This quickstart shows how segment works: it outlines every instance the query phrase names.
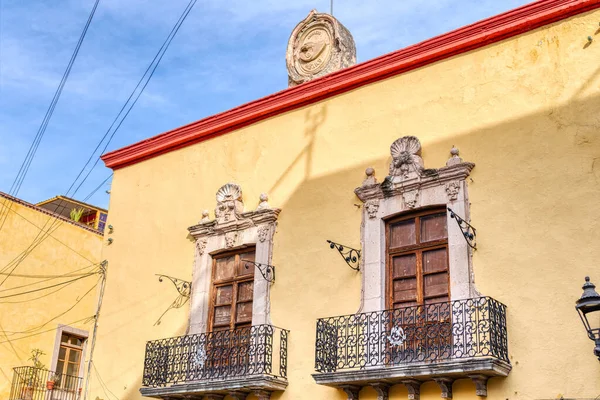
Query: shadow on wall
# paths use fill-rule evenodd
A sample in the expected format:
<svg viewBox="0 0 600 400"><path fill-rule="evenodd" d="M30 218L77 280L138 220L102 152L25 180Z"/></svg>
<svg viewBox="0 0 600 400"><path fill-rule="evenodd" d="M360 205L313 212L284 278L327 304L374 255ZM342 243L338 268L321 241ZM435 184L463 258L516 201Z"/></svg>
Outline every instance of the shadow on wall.
<svg viewBox="0 0 600 400"><path fill-rule="evenodd" d="M567 361L559 355L586 352L590 347L573 307L585 269L594 268L600 258L600 250L589 248L587 244L600 242L600 216L592 213L600 196L600 115L600 96L594 96L475 131L458 133L441 140L429 141L419 132L391 132L385 134L395 138L410 134L421 137L426 168L442 167L447 158L432 159L431 154L446 154L453 145L459 147L463 160L476 163L469 185L472 221L478 232L478 250L474 256L475 280L481 293L491 296L508 305L509 350L512 362L520 370L505 379L491 379L489 388L491 395L511 397L517 387L525 397L553 397L548 388L560 386L564 392L586 390L599 391L600 387L587 387L584 380L588 371L599 370L595 359ZM349 269L325 243L328 238L357 248L360 241L360 203L352 191L363 181L365 167L374 166L380 182L387 173L388 149L382 148L385 157L349 167L332 174L310 179L313 147L317 132L327 115L327 107L319 104L306 110L306 134L308 142L272 187L271 192L285 179L292 168L304 158L306 162L305 178L285 203L274 205L282 208L275 244L273 264L278 266L278 279L272 290L272 318L275 324L290 329L289 376L296 393L316 384L307 375L312 369L314 358L306 349L314 348L314 328L316 318L357 312L360 289L360 275ZM121 399L139 398L143 365L139 364L139 378L129 383ZM549 354L540 350L538 343L555 343L560 350ZM328 398L345 399L343 392L324 387ZM366 389L361 392L361 400L376 399L373 391ZM587 247L574 259L570 250L580 248L583 243ZM112 388L122 372L114 372L115 378L104 382ZM542 329L549 321L555 321L557 329ZM285 393L273 395L275 400L291 398ZM132 342L143 355L145 344ZM535 385L527 381L527 376L538 376ZM184 321L174 332L180 332L188 327ZM460 387L472 394L471 386L460 383ZM96 400L115 400L109 395ZM299 309L295 304L311 304ZM291 249L284 255L278 249ZM391 393L404 393L400 387Z"/></svg>

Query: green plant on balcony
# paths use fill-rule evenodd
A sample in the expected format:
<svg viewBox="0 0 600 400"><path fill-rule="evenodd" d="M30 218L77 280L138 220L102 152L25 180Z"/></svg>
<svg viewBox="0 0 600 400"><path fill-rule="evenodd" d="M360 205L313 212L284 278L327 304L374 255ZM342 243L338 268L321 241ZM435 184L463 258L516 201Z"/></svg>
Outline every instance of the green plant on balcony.
<svg viewBox="0 0 600 400"><path fill-rule="evenodd" d="M85 210L84 208L78 208L80 209L74 208L70 211L70 216L71 220L76 221L74 222L79 222Z"/></svg>

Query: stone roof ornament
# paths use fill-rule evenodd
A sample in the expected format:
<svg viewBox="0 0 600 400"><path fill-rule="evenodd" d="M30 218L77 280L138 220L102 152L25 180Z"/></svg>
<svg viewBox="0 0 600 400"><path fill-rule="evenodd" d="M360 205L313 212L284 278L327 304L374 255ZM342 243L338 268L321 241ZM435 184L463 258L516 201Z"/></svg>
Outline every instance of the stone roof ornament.
<svg viewBox="0 0 600 400"><path fill-rule="evenodd" d="M286 53L286 61L289 79L289 87L294 86L356 64L356 48L352 35L340 22L331 15L312 10L305 19L296 26L290 37Z"/></svg>
<svg viewBox="0 0 600 400"><path fill-rule="evenodd" d="M394 141L390 148L392 159L390 166L389 175L392 176L398 176L402 178L408 178L414 175L419 176L424 167L423 159L420 157L421 153L421 145L419 139L414 136L405 136Z"/></svg>
<svg viewBox="0 0 600 400"><path fill-rule="evenodd" d="M244 208L242 197L242 191L239 185L232 183L228 183L219 189L216 194L217 206L215 210L215 216L218 223L224 223L237 220L239 215L243 212Z"/></svg>

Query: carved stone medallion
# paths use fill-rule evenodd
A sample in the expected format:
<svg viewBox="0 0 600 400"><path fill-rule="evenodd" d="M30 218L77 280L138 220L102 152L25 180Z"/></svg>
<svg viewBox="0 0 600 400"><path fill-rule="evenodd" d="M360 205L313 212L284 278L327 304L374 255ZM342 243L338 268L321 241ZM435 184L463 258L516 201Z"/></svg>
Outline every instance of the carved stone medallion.
<svg viewBox="0 0 600 400"><path fill-rule="evenodd" d="M329 14L321 13L312 10L306 18L296 26L290 37L286 54L286 60L289 78L289 86L294 86L338 70L354 65L356 61L356 51L354 41L350 33L339 21Z"/></svg>

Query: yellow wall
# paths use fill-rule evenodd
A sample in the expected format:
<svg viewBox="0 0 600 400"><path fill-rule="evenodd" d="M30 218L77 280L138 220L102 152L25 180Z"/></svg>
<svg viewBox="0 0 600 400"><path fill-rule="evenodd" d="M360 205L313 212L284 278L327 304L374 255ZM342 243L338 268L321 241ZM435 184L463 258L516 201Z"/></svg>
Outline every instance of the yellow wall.
<svg viewBox="0 0 600 400"><path fill-rule="evenodd" d="M478 233L478 249L473 258L477 289L508 305L509 351L513 369L508 379L494 378L489 383L489 399L595 398L600 392L600 367L573 306L587 273L600 285L600 214L597 209L600 192L600 42L585 47L587 36L597 32L600 11L580 16L302 108L219 137L114 172L109 221L115 228L114 243L103 251L110 263L104 314L100 330L97 365L108 388L120 399L139 399L145 341L182 334L187 326L188 308L169 312L158 327L152 324L177 295L169 283L158 283L155 272L191 280L194 247L185 229L199 221L203 208L214 209L216 189L230 180L242 185L246 209L255 209L260 192L269 192L271 205L282 209L274 241L273 264L277 266L277 281L271 293L272 323L291 330L289 341L289 388L274 399L345 399L343 392L314 384L313 377L316 318L357 312L360 294L360 273L353 272L325 242L326 238L358 247L361 209L352 189L361 184L366 166L374 166L380 181L387 174L390 144L401 135L417 135L421 141L426 168L444 166L453 144L460 148L462 158L477 164L469 181L472 222ZM455 399L476 399L474 386L468 379L455 382ZM438 399L441 393L433 382L422 386L422 399ZM406 389L395 385L390 398L406 399ZM360 399L376 399L374 390L362 390ZM94 385L92 398L111 399Z"/></svg>
<svg viewBox="0 0 600 400"><path fill-rule="evenodd" d="M8 399L13 375L12 367L33 365L29 359L32 349L37 348L47 353L39 359L49 370L55 342L57 324L64 324L91 332L92 323L70 323L95 315L97 293L95 288L87 295L70 311L52 321L51 320L74 305L78 298L95 286L99 276L95 275L76 281L71 284L30 294L0 299L0 399ZM39 282L47 278L35 278L30 276L47 276L67 274L99 262L102 248L102 236L67 222L60 221L53 228L51 235L34 248L26 258L15 268L13 273L0 288L0 297L48 286L76 278L53 279L45 282ZM48 220L55 222L55 218L36 210L0 197L0 215L5 215L7 207L11 208L0 234L0 270L4 269L8 264L30 245ZM87 268L74 274L89 272L95 268ZM6 278L6 274L0 274L0 282ZM11 334L11 332L30 331L32 332ZM57 293L51 293L62 287Z"/></svg>

